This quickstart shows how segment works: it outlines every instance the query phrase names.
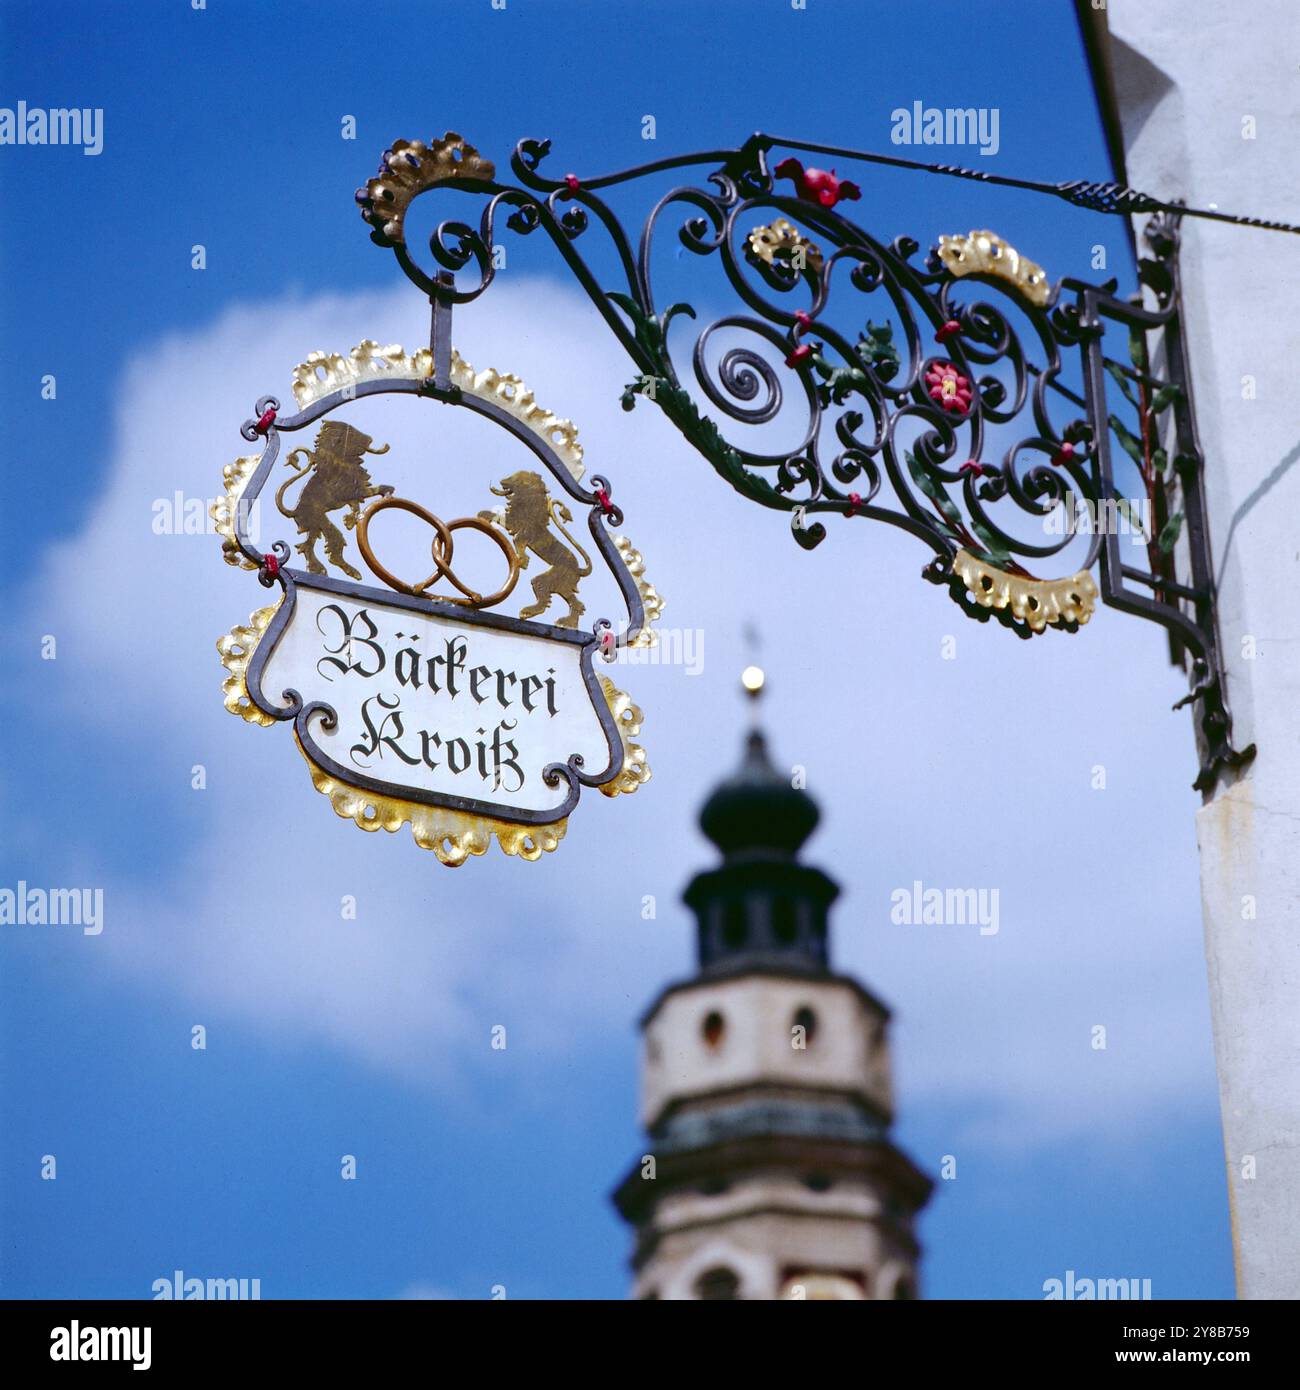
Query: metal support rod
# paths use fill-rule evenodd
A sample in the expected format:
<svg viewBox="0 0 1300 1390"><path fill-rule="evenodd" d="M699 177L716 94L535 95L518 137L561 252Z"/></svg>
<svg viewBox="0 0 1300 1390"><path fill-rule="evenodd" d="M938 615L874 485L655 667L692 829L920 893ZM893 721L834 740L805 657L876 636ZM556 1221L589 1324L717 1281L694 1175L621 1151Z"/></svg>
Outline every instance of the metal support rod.
<svg viewBox="0 0 1300 1390"><path fill-rule="evenodd" d="M448 391L451 386L450 375L452 342L451 333L453 302L450 293L440 293L436 291L430 296L431 312L430 346L433 365L433 386L439 391ZM449 271L441 270L436 277L437 286L450 292L454 290L454 275Z"/></svg>

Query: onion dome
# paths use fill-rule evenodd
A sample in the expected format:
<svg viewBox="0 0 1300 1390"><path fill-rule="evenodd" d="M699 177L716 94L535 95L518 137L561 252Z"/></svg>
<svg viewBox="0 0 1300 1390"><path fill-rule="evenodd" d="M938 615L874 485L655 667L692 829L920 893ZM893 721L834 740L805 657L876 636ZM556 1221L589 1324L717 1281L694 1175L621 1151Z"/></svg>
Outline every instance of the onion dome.
<svg viewBox="0 0 1300 1390"><path fill-rule="evenodd" d="M748 734L740 767L717 786L700 811L700 827L722 854L722 864L694 876L683 897L697 917L698 961L703 974L767 971L823 974L829 969L827 912L839 889L823 871L798 861L799 852L819 822L817 802L772 763L763 733L756 727ZM748 667L741 680L751 698L757 698L765 682L761 669Z"/></svg>
<svg viewBox="0 0 1300 1390"><path fill-rule="evenodd" d="M820 820L817 805L806 792L793 786L791 776L779 773L771 762L763 733L756 729L749 734L740 768L713 791L700 812L700 827L727 859L753 855L795 857Z"/></svg>

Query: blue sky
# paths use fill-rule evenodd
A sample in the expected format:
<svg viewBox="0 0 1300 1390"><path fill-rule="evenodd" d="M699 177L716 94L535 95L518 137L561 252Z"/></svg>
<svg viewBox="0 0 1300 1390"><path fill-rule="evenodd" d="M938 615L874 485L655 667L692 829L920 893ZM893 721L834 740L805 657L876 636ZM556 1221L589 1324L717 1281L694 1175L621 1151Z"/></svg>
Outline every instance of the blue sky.
<svg viewBox="0 0 1300 1390"><path fill-rule="evenodd" d="M0 293L8 339L0 400L27 445L6 468L1 882L104 886L105 932L0 927L1 1282L7 1296L140 1296L170 1271L261 1278L264 1296L621 1296L627 1241L606 1195L643 1147L636 1125L636 1017L694 958L680 889L711 852L693 825L697 803L738 754L743 623L758 624L773 685L765 714L777 756L805 766L825 819L808 852L841 880L835 957L893 1004L900 1143L931 1173L946 1153L959 1159L921 1223L931 1297L1033 1297L1063 1274L1151 1278L1156 1296L1231 1296L1226 1200L1199 922L1191 729L1157 629L1105 611L1080 633L1025 642L974 624L918 575L926 554L906 536L867 526L800 553L782 520L734 497L656 414L617 408L628 365L552 255L530 241L483 302L458 313L456 341L471 361L518 371L546 404L579 422L591 467L613 478L633 536L670 605L664 620L704 634L705 667L630 670L656 780L626 804L583 806L558 854L530 867L494 853L451 874L401 835L363 836L328 812L280 730L250 729L223 712L214 640L265 597L207 538L151 534L155 498L214 495L257 395L287 395L289 370L312 348L345 351L364 337L419 345L427 310L365 233L351 198L389 141L459 130L504 168L516 139L549 135L556 171L601 172L667 153L738 143L753 130L886 150L892 109L913 103L999 107L1000 152L931 148L921 156L1037 178L1107 177L1108 165L1070 4L739 3L295 6L6 4L0 12L0 105L103 107L104 151L0 147ZM865 196L853 213L881 239L993 226L1053 273L1088 276L1095 245L1128 277L1123 225L1057 202L951 180L854 168ZM1000 887L1000 935L890 925L890 889L914 881ZM340 1155L357 1155L358 1181L339 1180ZM957 634L959 659L938 660L944 635ZM358 898L358 921L340 920L341 895Z"/></svg>

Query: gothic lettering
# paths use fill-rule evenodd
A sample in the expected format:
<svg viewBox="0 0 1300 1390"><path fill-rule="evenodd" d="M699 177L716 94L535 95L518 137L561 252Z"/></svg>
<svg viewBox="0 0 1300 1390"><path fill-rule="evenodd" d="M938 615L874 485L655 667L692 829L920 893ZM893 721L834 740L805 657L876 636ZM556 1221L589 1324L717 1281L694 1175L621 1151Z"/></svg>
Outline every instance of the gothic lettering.
<svg viewBox="0 0 1300 1390"><path fill-rule="evenodd" d="M333 601L320 604L313 621L321 643L311 654L319 674L334 684L345 684L351 698L333 699L352 764L380 782L406 786L413 775L423 784L476 800L517 794L549 764L563 760L574 750L533 743L561 712L562 692L556 666L529 671L501 665L488 654L540 649L503 644L498 637L462 631L449 636L415 615L394 613L381 605L353 607Z"/></svg>

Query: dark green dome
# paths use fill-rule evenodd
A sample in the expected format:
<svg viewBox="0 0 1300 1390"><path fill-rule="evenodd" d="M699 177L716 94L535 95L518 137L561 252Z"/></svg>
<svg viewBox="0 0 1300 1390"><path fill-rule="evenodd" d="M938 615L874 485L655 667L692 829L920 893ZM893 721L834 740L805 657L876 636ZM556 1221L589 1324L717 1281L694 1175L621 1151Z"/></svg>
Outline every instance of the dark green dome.
<svg viewBox="0 0 1300 1390"><path fill-rule="evenodd" d="M794 857L816 827L820 816L817 804L805 791L793 787L789 776L780 774L770 761L762 732L756 730L749 735L740 769L716 788L705 803L700 814L701 829L726 857L754 854Z"/></svg>

